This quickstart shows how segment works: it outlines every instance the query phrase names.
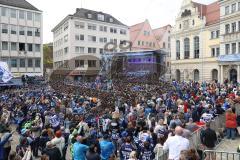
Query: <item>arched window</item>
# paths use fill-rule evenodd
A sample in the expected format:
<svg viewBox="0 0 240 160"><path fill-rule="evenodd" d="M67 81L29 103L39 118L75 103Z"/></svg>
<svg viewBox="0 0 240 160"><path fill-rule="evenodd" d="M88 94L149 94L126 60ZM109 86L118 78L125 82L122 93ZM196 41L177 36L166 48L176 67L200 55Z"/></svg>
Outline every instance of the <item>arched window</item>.
<svg viewBox="0 0 240 160"><path fill-rule="evenodd" d="M199 81L199 71L200 70L196 69L194 71L194 81L197 82Z"/></svg>
<svg viewBox="0 0 240 160"><path fill-rule="evenodd" d="M176 59L179 60L180 58L180 41L178 39L176 42Z"/></svg>
<svg viewBox="0 0 240 160"><path fill-rule="evenodd" d="M197 36L198 37L194 37L194 58L199 58L199 37Z"/></svg>
<svg viewBox="0 0 240 160"><path fill-rule="evenodd" d="M189 59L190 55L190 42L189 38L185 38L184 41L184 59Z"/></svg>

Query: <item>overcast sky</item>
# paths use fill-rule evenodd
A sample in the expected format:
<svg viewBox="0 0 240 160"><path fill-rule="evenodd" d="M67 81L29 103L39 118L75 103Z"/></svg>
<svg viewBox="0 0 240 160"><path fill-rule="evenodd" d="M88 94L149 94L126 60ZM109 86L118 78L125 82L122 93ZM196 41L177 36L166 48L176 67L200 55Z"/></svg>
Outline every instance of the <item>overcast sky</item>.
<svg viewBox="0 0 240 160"><path fill-rule="evenodd" d="M63 18L69 14L73 14L77 8L81 8L81 7L93 10L100 11L110 14L119 20L123 23L129 26L142 22L146 19L148 19L152 27L153 28L157 28L169 24L174 25L174 23L176 16L179 11L181 4L182 0L26 0L39 9L43 11L43 31L44 29L43 39L44 43L51 42L53 41L51 30L54 26L58 24ZM217 0L194 0L196 2L208 4L213 2Z"/></svg>

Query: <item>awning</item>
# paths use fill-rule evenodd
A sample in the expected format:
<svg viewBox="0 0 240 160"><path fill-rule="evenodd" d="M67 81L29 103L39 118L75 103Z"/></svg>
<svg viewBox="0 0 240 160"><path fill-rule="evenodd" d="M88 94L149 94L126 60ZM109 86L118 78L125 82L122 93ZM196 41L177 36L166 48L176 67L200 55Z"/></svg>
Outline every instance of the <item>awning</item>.
<svg viewBox="0 0 240 160"><path fill-rule="evenodd" d="M229 55L221 55L218 57L218 61L221 62L240 62L240 54L231 54Z"/></svg>

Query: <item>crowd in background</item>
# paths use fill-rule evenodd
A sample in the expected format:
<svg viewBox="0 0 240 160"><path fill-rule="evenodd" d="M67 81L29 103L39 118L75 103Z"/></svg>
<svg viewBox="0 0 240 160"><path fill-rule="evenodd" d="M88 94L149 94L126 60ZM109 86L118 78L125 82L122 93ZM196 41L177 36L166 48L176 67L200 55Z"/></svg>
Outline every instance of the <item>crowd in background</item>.
<svg viewBox="0 0 240 160"><path fill-rule="evenodd" d="M230 139L235 139L236 135L237 121L238 117L236 113L235 104L240 102L240 94L238 86L233 84L225 84L221 85L217 83L178 82L174 81L171 83L159 80L153 80L143 77L144 78L116 79L112 81L110 89L101 89L101 86L107 86L98 82L88 83L85 85L68 81L51 81L51 83L30 85L26 88L5 90L1 92L0 103L0 113L1 117L0 130L0 160L30 160L40 156L44 160L101 160L109 160L119 158L122 160L151 160L156 159L168 152L168 159L179 160L191 159L195 160L201 159L201 154L198 154L197 149L192 147L189 140L193 132L202 128L201 137L202 149L214 149L219 137L214 130L210 129L210 122L217 116L226 112L226 137ZM18 145L14 149L12 141L14 133L18 139ZM16 125L16 134L13 130ZM209 159L215 159L210 155Z"/></svg>

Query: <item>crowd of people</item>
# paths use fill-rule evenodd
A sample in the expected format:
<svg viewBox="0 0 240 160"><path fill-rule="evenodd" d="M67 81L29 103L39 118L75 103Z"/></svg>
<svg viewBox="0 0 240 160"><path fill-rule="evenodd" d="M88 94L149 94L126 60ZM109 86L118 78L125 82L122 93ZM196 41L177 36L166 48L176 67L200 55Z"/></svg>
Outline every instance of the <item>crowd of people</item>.
<svg viewBox="0 0 240 160"><path fill-rule="evenodd" d="M112 80L110 90L103 90L95 87L100 85L83 85L79 83L75 83L60 81L54 81L44 84L35 83L19 89L9 89L1 91L0 104L0 160L30 160L40 158L44 160L113 160L117 159L124 160L148 160L159 159L184 160L191 159L196 160L200 159L202 155L190 143L191 134L199 129L202 130L201 134L202 150L207 149L213 150L218 140L218 136L215 131L210 128L211 121L217 116L226 113L226 137L234 140L237 134L236 129L238 125L235 104L240 102L240 94L238 86L233 84L225 84L221 85L217 83L178 82L174 81L171 83L159 80L154 80L143 77L141 78L124 78ZM12 139L17 138L17 147L13 146ZM215 159L210 154L204 158Z"/></svg>

